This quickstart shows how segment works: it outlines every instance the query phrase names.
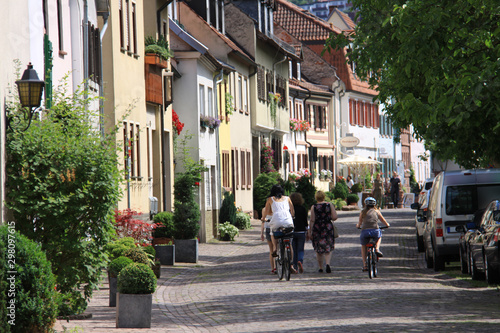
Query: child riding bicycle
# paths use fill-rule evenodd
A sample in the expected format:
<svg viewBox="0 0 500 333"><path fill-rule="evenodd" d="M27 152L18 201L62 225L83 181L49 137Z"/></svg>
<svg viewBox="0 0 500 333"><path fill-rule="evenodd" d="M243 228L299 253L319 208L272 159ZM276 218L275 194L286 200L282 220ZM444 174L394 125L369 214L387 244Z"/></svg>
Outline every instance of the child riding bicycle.
<svg viewBox="0 0 500 333"><path fill-rule="evenodd" d="M362 229L360 236L361 249L361 253L363 262L363 271L367 271L365 260L366 256L366 245L369 241L371 237L376 240L375 247L375 252L378 257L384 257L380 250L380 246L382 234L378 224L379 221L382 221L384 225L388 227L390 226L381 213L376 207L377 202L373 197L369 197L365 199L365 208L361 211L358 222L356 227Z"/></svg>

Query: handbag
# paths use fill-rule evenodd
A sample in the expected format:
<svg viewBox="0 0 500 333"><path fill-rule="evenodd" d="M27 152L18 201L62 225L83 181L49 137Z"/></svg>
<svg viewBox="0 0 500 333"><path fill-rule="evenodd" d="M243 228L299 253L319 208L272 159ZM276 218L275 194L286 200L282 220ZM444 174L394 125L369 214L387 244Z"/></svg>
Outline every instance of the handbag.
<svg viewBox="0 0 500 333"><path fill-rule="evenodd" d="M335 224L332 222L333 226L334 236L334 238L338 238L339 236L338 230Z"/></svg>

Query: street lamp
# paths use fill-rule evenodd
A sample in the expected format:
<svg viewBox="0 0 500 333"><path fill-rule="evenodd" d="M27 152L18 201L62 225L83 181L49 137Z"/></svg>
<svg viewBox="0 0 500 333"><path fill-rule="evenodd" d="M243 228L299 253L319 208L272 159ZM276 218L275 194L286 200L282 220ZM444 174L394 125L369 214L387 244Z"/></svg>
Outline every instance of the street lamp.
<svg viewBox="0 0 500 333"><path fill-rule="evenodd" d="M40 107L44 85L44 81L39 80L38 76L31 63L29 63L20 80L16 81L18 88L19 98L22 108L28 108L28 112L24 112L24 120L29 122L28 123L23 131L26 131L29 127L36 109ZM10 129L14 131L14 130L11 126L11 122L14 117L19 117L18 115L14 115L9 112L7 116L7 124Z"/></svg>

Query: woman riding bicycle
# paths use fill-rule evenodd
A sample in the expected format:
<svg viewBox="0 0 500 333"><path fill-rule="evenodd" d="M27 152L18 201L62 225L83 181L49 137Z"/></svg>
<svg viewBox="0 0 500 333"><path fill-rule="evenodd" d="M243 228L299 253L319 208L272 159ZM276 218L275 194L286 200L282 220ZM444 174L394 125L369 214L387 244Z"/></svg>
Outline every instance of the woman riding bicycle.
<svg viewBox="0 0 500 333"><path fill-rule="evenodd" d="M376 241L375 248L375 252L378 257L383 257L383 255L379 248L380 248L381 238L382 234L380 228L379 230L378 222L381 221L388 227L390 226L381 213L376 207L377 202L373 197L369 197L365 199L365 208L361 212L359 218L359 222L357 223L357 227L362 229L360 237L362 259L363 261L363 271L367 271L365 260L366 256L366 245L372 237Z"/></svg>
<svg viewBox="0 0 500 333"><path fill-rule="evenodd" d="M277 247L277 243L274 237L273 233L281 227L293 227L293 223L294 209L293 205L288 196L284 196L284 192L283 188L279 185L274 185L271 190L271 196L267 199L263 216L272 215L270 222L271 233L271 237L273 245L273 256L276 256ZM291 271L295 273L294 269Z"/></svg>

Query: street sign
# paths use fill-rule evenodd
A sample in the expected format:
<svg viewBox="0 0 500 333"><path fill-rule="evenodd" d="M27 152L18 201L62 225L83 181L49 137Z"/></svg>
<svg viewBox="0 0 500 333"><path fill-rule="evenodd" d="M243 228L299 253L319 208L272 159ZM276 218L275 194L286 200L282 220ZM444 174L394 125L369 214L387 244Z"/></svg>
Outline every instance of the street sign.
<svg viewBox="0 0 500 333"><path fill-rule="evenodd" d="M352 136L347 136L349 137L345 137L340 140L340 145L344 147L356 147L360 142L359 138Z"/></svg>

